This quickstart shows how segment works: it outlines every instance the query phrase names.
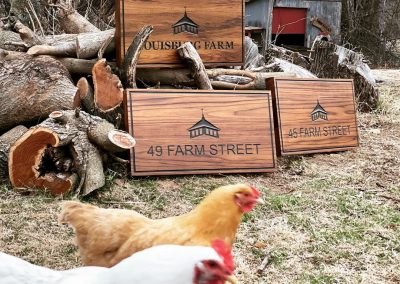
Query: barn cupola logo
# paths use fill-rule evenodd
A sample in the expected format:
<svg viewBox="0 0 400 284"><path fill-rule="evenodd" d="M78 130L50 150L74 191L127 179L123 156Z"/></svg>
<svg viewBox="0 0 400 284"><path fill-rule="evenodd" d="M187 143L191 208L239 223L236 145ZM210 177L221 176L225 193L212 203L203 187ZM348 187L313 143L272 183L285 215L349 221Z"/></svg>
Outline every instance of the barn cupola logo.
<svg viewBox="0 0 400 284"><path fill-rule="evenodd" d="M192 34L198 34L199 29L199 25L198 25L187 15L186 6L185 9L184 16L177 22L172 26L174 35L175 34L178 34L184 32Z"/></svg>
<svg viewBox="0 0 400 284"><path fill-rule="evenodd" d="M207 120L205 118L203 110L202 111L202 118L195 124L192 127L188 129L191 140L192 139L203 135L212 137L219 138L219 133L220 129L211 123Z"/></svg>
<svg viewBox="0 0 400 284"><path fill-rule="evenodd" d="M328 114L325 110L321 105L319 101L320 100L317 100L317 104L314 109L311 113L311 117L312 121L315 121L319 119L326 120L327 122L328 118Z"/></svg>

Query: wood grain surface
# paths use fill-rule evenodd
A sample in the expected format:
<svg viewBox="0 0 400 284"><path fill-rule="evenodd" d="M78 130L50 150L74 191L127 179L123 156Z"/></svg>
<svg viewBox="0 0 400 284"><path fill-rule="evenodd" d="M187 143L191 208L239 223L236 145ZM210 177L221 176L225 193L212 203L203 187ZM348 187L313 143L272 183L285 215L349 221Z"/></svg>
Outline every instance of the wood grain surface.
<svg viewBox="0 0 400 284"><path fill-rule="evenodd" d="M274 109L277 143L278 151L283 155L341 151L348 150L358 146L358 133L355 108L353 80L317 79L304 79L276 78L267 80L267 88L272 91L274 103Z"/></svg>
<svg viewBox="0 0 400 284"><path fill-rule="evenodd" d="M243 22L244 12L244 4L242 0L200 0L194 1L172 0L117 0L116 30L117 58L120 63L135 34L145 25L154 25L154 30L140 56L139 65L151 67L156 67L181 64L176 48L181 44L190 41L195 46L206 66L221 65L242 65L244 55L243 48L244 26ZM174 26L185 16L185 8L187 17L196 25L195 32L187 32L182 25L182 32L174 33Z"/></svg>
<svg viewBox="0 0 400 284"><path fill-rule="evenodd" d="M220 173L258 172L269 172L274 170L276 159L272 111L272 100L268 91L205 91L127 90L127 120L128 130L135 138L137 143L131 154L131 172L132 176ZM202 121L202 114L207 122ZM196 130L205 132L199 134Z"/></svg>

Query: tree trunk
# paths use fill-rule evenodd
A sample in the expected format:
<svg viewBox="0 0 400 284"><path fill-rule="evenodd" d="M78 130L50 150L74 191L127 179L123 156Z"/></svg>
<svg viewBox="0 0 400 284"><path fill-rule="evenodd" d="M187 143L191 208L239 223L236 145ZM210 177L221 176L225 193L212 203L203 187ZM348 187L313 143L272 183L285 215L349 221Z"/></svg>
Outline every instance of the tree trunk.
<svg viewBox="0 0 400 284"><path fill-rule="evenodd" d="M110 37L114 37L115 29L111 29L102 32L81 34L77 36L76 43L76 52L77 58L83 59L96 57L99 50L103 43L103 42L107 41ZM104 49L106 54L111 52L115 50L115 39Z"/></svg>
<svg viewBox="0 0 400 284"><path fill-rule="evenodd" d="M3 179L8 178L8 164L9 150L12 144L13 145L28 129L25 127L20 125L13 128L7 132L0 136L0 179Z"/></svg>
<svg viewBox="0 0 400 284"><path fill-rule="evenodd" d="M191 69L194 80L196 84L199 89L212 90L213 88L210 80L207 75L205 67L199 55L194 47L190 42L186 42L186 43L179 47L178 52L183 61L187 62Z"/></svg>
<svg viewBox="0 0 400 284"><path fill-rule="evenodd" d="M74 99L77 89L71 81L69 73L61 63L54 59L48 56L31 57L26 55L16 59L11 56L0 57L0 100L2 103L0 110L0 132L9 129L17 125L26 123L37 122L43 119L53 111L60 109L69 109L73 108Z"/></svg>

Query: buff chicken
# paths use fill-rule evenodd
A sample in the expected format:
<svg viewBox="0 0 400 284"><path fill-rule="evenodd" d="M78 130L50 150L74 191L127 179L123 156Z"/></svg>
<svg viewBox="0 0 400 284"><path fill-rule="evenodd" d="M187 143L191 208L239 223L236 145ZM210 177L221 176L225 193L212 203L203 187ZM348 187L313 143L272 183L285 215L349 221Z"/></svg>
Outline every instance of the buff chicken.
<svg viewBox="0 0 400 284"><path fill-rule="evenodd" d="M59 217L60 223L68 224L73 227L83 264L88 265L111 267L134 253L156 245L169 244L192 246L210 246L213 240L220 239L230 246L233 244L243 213L248 212L258 203L263 202L258 191L253 187L243 184L223 186L211 191L199 205L191 211L183 215L154 220L146 217L132 210L116 209L103 209L95 206L73 201L63 202L62 211Z"/></svg>

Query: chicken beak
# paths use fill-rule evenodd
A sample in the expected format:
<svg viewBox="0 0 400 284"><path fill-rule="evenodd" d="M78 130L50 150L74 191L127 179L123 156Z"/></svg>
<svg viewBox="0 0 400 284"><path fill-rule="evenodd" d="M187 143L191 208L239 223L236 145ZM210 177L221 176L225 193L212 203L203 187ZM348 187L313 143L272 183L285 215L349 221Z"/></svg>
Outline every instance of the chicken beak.
<svg viewBox="0 0 400 284"><path fill-rule="evenodd" d="M265 201L263 199L259 198L256 200L256 202L261 204L265 204Z"/></svg>
<svg viewBox="0 0 400 284"><path fill-rule="evenodd" d="M226 277L226 282L229 283L233 284L237 284L239 283L237 278L233 275L230 275Z"/></svg>

